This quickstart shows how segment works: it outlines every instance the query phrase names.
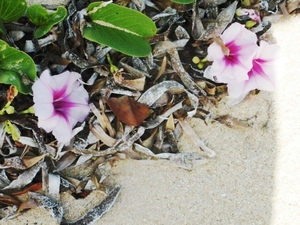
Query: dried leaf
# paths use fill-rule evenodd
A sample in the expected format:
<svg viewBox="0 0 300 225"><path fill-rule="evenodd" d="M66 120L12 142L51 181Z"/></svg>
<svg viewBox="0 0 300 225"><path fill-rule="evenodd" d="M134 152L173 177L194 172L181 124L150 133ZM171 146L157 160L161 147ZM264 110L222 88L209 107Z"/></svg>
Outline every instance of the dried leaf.
<svg viewBox="0 0 300 225"><path fill-rule="evenodd" d="M300 8L300 1L298 0L287 0L286 3L286 7L289 13L290 13L295 10Z"/></svg>
<svg viewBox="0 0 300 225"><path fill-rule="evenodd" d="M15 157L6 158L2 157L0 159L0 169L13 168L21 170L23 170L27 169L27 168L20 157L19 156L15 156Z"/></svg>
<svg viewBox="0 0 300 225"><path fill-rule="evenodd" d="M111 137L114 137L115 135L115 131L110 122L106 114L105 113L105 108L103 103L100 99L99 102L102 113L100 113L97 109L94 104L92 104L91 102L90 107L92 111L96 116L101 126L104 130L105 132L107 129Z"/></svg>
<svg viewBox="0 0 300 225"><path fill-rule="evenodd" d="M47 156L49 154L44 154L42 155L33 157L31 156L24 156L22 159L23 162L26 167L29 168L33 166L39 162Z"/></svg>
<svg viewBox="0 0 300 225"><path fill-rule="evenodd" d="M26 185L32 182L32 181L36 175L39 171L41 167L42 163L40 161L40 163L23 172L23 173L19 175L17 179L11 182L9 185L2 189L2 190L13 189L20 189Z"/></svg>
<svg viewBox="0 0 300 225"><path fill-rule="evenodd" d="M72 152L69 151L65 153L59 160L56 164L56 171L61 171L68 167L77 159L77 155Z"/></svg>
<svg viewBox="0 0 300 225"><path fill-rule="evenodd" d="M35 204L28 202L23 202L19 207L17 211L17 213L19 213L25 210L29 209L33 209L37 207Z"/></svg>
<svg viewBox="0 0 300 225"><path fill-rule="evenodd" d="M212 38L215 38L221 35L221 34L232 20L235 14L237 3L239 2L235 1L225 9L217 16L216 21L216 22L209 23L205 31L198 40L208 40Z"/></svg>
<svg viewBox="0 0 300 225"><path fill-rule="evenodd" d="M196 153L179 153L175 154L171 153L160 153L162 154L157 154L156 157L160 159L167 159L179 167L188 170L192 170L195 162L197 160L198 162L198 160L202 163L206 163L207 161L204 157Z"/></svg>
<svg viewBox="0 0 300 225"><path fill-rule="evenodd" d="M175 129L175 125L174 121L173 114L171 114L168 119L166 125L166 130L169 130L174 131Z"/></svg>
<svg viewBox="0 0 300 225"><path fill-rule="evenodd" d="M36 184L32 184L26 188L20 191L12 193L11 195L14 196L19 196L25 194L29 192L37 192L41 190L42 190L42 183L34 183Z"/></svg>
<svg viewBox="0 0 300 225"><path fill-rule="evenodd" d="M250 127L247 122L234 117L227 114L228 115L223 115L216 118L214 119L217 121L227 126L227 127L240 129L245 130L250 128Z"/></svg>
<svg viewBox="0 0 300 225"><path fill-rule="evenodd" d="M7 206L11 206L15 205L18 206L22 203L20 201L15 198L14 198L11 196L3 194L1 194L0 199L0 204Z"/></svg>
<svg viewBox="0 0 300 225"><path fill-rule="evenodd" d="M50 210L51 214L56 220L59 223L59 225L62 220L63 214L63 208L57 203L53 201L49 198L41 194L32 192L29 192L29 203L38 207L42 207L46 209Z"/></svg>
<svg viewBox="0 0 300 225"><path fill-rule="evenodd" d="M18 207L17 209L17 206L9 206L11 207L7 207L0 209L0 222L5 221L5 220L10 218L14 216L17 211Z"/></svg>
<svg viewBox="0 0 300 225"><path fill-rule="evenodd" d="M121 187L119 186L115 186L107 195L105 199L97 206L87 213L85 216L78 220L74 222L68 222L64 221L60 224L63 225L82 225L82 224L86 225L90 225L92 224L103 216L106 212L110 210L110 209L114 204L120 192Z"/></svg>
<svg viewBox="0 0 300 225"><path fill-rule="evenodd" d="M140 103L131 98L127 96L123 96L119 98L111 98L107 100L107 104L108 104L110 108L118 118L120 121L128 125L133 126L139 126L145 119L148 115L149 111L149 107L145 104Z"/></svg>
<svg viewBox="0 0 300 225"><path fill-rule="evenodd" d="M84 191L80 193L76 194L76 198L70 193L69 192L65 192L61 193L60 198L61 203L64 210L64 220L69 222L78 220L82 217L84 217L89 210L95 207L104 200L106 196L105 192L99 190L93 191L87 190L89 191ZM83 195L86 194L86 196Z"/></svg>
<svg viewBox="0 0 300 225"><path fill-rule="evenodd" d="M15 97L17 96L18 92L17 88L15 86L11 85L8 90L7 93L7 102L12 102Z"/></svg>
<svg viewBox="0 0 300 225"><path fill-rule="evenodd" d="M174 70L178 75L183 83L189 91L190 91L197 96L203 95L205 96L207 95L205 91L197 85L188 73L187 73L182 65L178 52L175 48L172 48L167 51L171 58L171 64Z"/></svg>
<svg viewBox="0 0 300 225"><path fill-rule="evenodd" d="M113 138L106 134L102 127L100 125L96 124L90 124L90 130L93 135L100 140L106 145L110 147L114 146L117 141L117 140Z"/></svg>

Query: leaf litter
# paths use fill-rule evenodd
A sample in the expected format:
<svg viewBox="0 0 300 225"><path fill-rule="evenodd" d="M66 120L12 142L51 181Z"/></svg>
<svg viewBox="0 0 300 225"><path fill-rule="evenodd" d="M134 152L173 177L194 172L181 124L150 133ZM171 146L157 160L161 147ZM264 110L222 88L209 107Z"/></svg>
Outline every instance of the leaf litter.
<svg viewBox="0 0 300 225"><path fill-rule="evenodd" d="M189 124L189 118L196 117L207 123L218 122L234 129L251 129L249 122L227 115L213 116L209 110L217 105L227 94L226 85L215 83L203 77L204 68L210 64L203 60L207 53L207 48L213 39L217 39L222 32L234 21L244 22L235 17L236 8L245 7L259 11L262 20L251 29L259 38L273 41L269 29L273 20L271 16L299 12L299 1L251 1L245 6L245 2L217 0L203 1L196 0L193 4L181 5L169 1L131 0L119 0L117 3L142 12L154 21L158 29L157 35L148 39L153 49L148 57L141 58L129 57L108 47L99 45L84 39L81 32L84 21L81 11L87 7L89 1L72 1L67 5L68 17L52 29L48 35L38 39L33 38L35 27L23 17L16 23L5 23L8 35L3 38L10 44L26 52L34 59L39 74L46 69L50 69L53 74L60 73L67 69L81 73L85 87L89 93L91 113L85 121L74 129L71 144L67 146L60 145L51 134L47 134L37 126L37 117L26 114L0 114L0 222L12 218L27 210L38 207L46 208L59 224L91 224L96 221L114 205L122 188L110 180L110 170L116 161L129 157L135 159L167 160L183 169L192 170L195 160L203 164L216 155L215 151L206 146L205 141L200 139ZM7 85L0 85L0 100L3 107L9 100L19 113L34 104L31 96L19 95L10 100L12 89ZM198 148L190 152L180 152L177 142L183 131ZM86 209L78 218L73 218L68 205L81 200ZM7 121L11 122L11 133L7 132ZM84 202L95 200L91 205ZM192 63L195 56L199 59ZM257 95L252 92L248 95Z"/></svg>

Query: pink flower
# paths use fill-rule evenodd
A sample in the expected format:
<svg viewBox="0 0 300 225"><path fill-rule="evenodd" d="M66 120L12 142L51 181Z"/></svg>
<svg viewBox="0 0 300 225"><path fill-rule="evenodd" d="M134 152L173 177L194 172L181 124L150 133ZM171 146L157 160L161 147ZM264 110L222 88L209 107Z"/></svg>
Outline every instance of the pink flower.
<svg viewBox="0 0 300 225"><path fill-rule="evenodd" d="M228 90L229 96L234 97L238 97L249 92L250 91L256 89L270 91L275 91L275 84L278 77L281 73L282 63L280 62L282 59L282 55L280 47L277 45L271 45L264 41L261 41L258 49L257 50L253 60L253 65L251 69L248 73L248 79L244 81L236 83L234 82L228 84Z"/></svg>
<svg viewBox="0 0 300 225"><path fill-rule="evenodd" d="M228 27L219 38L216 38L214 42L208 47L208 52L207 59L213 62L209 72L211 76L215 78L217 82L229 83L234 82L241 82L248 79L247 73L252 67L252 60L256 51L257 47L256 43L257 39L256 35L252 32L248 30L242 25L238 23L234 23Z"/></svg>
<svg viewBox="0 0 300 225"><path fill-rule="evenodd" d="M69 144L72 137L72 130L78 121L83 122L90 110L88 103L88 93L80 83L78 79L82 76L75 72L67 71L59 75L51 76L49 70L45 70L41 75L39 79L35 81L33 87L32 85L35 115L38 117L38 126L48 132L52 132L56 139L63 144Z"/></svg>

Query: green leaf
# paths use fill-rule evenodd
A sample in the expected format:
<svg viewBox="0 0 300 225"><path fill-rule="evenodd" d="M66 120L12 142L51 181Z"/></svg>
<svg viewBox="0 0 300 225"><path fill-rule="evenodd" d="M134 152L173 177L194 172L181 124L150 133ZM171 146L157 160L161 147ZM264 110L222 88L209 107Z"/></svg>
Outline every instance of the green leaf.
<svg viewBox="0 0 300 225"><path fill-rule="evenodd" d="M61 6L59 6L55 12L51 13L50 13L42 6L37 4L29 7L27 11L27 15L30 21L39 27L35 30L34 36L35 38L39 38L43 36L50 31L52 27L63 20L67 15L67 11L65 7Z"/></svg>
<svg viewBox="0 0 300 225"><path fill-rule="evenodd" d="M143 14L137 11L121 6L112 3L102 2L96 2L90 4L87 9L88 15L92 22L87 25L83 30L83 36L88 39L103 45L109 46L123 53L134 56L141 57L146 56L151 52L151 48L146 38L152 36L156 33L157 29L153 21Z"/></svg>
<svg viewBox="0 0 300 225"><path fill-rule="evenodd" d="M0 20L0 33L6 34L7 32L5 27L3 21Z"/></svg>
<svg viewBox="0 0 300 225"><path fill-rule="evenodd" d="M5 22L8 22L17 21L20 17L24 15L27 9L27 5L26 0L0 0L0 19Z"/></svg>
<svg viewBox="0 0 300 225"><path fill-rule="evenodd" d="M10 84L16 86L19 91L24 94L27 94L31 92L31 84L30 80L35 80L36 76L36 67L32 58L25 53L14 48L9 46L6 42L0 40L0 83Z"/></svg>
<svg viewBox="0 0 300 225"><path fill-rule="evenodd" d="M182 4L190 4L194 2L194 0L173 0L171 1L177 3Z"/></svg>
<svg viewBox="0 0 300 225"><path fill-rule="evenodd" d="M146 56L151 52L151 48L147 40L143 37L129 34L119 30L107 27L92 23L90 27L86 27L84 30L84 36L88 39L97 43L109 46L125 54L138 57L142 57Z"/></svg>

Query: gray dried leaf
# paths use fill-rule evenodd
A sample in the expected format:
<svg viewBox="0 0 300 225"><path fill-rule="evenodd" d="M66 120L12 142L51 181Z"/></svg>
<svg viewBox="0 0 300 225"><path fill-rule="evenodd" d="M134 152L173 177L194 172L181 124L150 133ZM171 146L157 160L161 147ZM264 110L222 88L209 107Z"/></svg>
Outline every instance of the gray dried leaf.
<svg viewBox="0 0 300 225"><path fill-rule="evenodd" d="M124 67L127 72L128 72L136 78L147 77L151 77L147 72L137 69L136 70L136 66L132 67L124 63L120 62L123 67ZM137 61L136 59L135 61Z"/></svg>
<svg viewBox="0 0 300 225"><path fill-rule="evenodd" d="M49 181L49 189L48 194L47 196L54 201L58 200L59 199L60 185L61 182L60 177L59 175L51 173L50 172L48 177Z"/></svg>
<svg viewBox="0 0 300 225"><path fill-rule="evenodd" d="M162 82L157 84L151 87L146 91L142 94L138 100L139 103L146 104L150 107L151 106L166 92L172 89L178 89L182 91L185 89L184 86L179 83L175 81L164 81Z"/></svg>
<svg viewBox="0 0 300 225"><path fill-rule="evenodd" d="M136 143L134 143L133 150L140 154L140 155L142 159L157 158L155 154L148 148Z"/></svg>
<svg viewBox="0 0 300 225"><path fill-rule="evenodd" d="M0 189L1 189L9 185L10 181L7 176L5 172L5 170L0 170Z"/></svg>
<svg viewBox="0 0 300 225"><path fill-rule="evenodd" d="M77 159L77 155L70 151L68 151L64 153L61 158L57 161L56 166L56 171L61 171L67 168Z"/></svg>
<svg viewBox="0 0 300 225"><path fill-rule="evenodd" d="M74 222L68 222L64 221L60 224L63 225L89 225L100 219L104 214L110 210L110 209L114 204L120 192L121 188L121 187L117 185L108 193L106 197L101 203L86 214L85 216Z"/></svg>
<svg viewBox="0 0 300 225"><path fill-rule="evenodd" d="M175 34L178 40L179 39L190 39L190 37L187 31L183 27L179 25L175 30Z"/></svg>
<svg viewBox="0 0 300 225"><path fill-rule="evenodd" d="M31 183L34 178L39 171L41 167L42 163L43 162L41 162L36 165L25 171L21 174L19 175L17 179L12 181L9 185L2 189L2 190L15 189L20 189L30 183Z"/></svg>
<svg viewBox="0 0 300 225"><path fill-rule="evenodd" d="M18 156L13 156L15 157L3 158L5 157L1 158L0 159L0 169L14 168L16 169L23 170L27 169L27 168L20 157Z"/></svg>
<svg viewBox="0 0 300 225"><path fill-rule="evenodd" d="M162 42L158 42L155 46L153 50L153 52L152 52L154 57L159 58L165 55L165 54L169 49L176 48L177 46L177 44L173 42L169 41L160 41Z"/></svg>
<svg viewBox="0 0 300 225"><path fill-rule="evenodd" d="M35 206L40 207L50 210L51 214L56 221L60 224L62 220L63 214L63 209L60 205L49 198L41 194L33 192L29 192L29 203L32 204L37 205Z"/></svg>
<svg viewBox="0 0 300 225"><path fill-rule="evenodd" d="M9 207L1 208L0 211L0 222L2 222L15 216L16 212L17 212L18 208L17 206L7 206Z"/></svg>
<svg viewBox="0 0 300 225"><path fill-rule="evenodd" d="M193 5L192 23L192 37L196 40L198 40L205 32L204 26L203 25L201 21L200 10L198 7L198 0L196 0Z"/></svg>
<svg viewBox="0 0 300 225"><path fill-rule="evenodd" d="M181 168L188 170L192 170L194 165L195 161L200 161L200 163L206 163L207 161L207 159L197 153L179 153L175 154L171 153L161 153L156 155L156 157L160 159L165 159L170 160L170 162Z"/></svg>
<svg viewBox="0 0 300 225"><path fill-rule="evenodd" d="M27 145L33 147L38 147L38 145L36 141L32 138L23 136L20 136L19 140L17 141L19 142L23 144L23 145Z"/></svg>
<svg viewBox="0 0 300 225"><path fill-rule="evenodd" d="M26 40L25 44L24 51L28 53L34 52L40 49L41 48L46 46L56 41L57 41L57 35L53 34L51 34L44 38L40 39L38 39L37 43L36 43L31 40Z"/></svg>
<svg viewBox="0 0 300 225"><path fill-rule="evenodd" d="M197 96L202 95L206 96L207 95L205 91L196 84L188 73L187 73L182 65L178 52L176 49L177 48L172 48L167 51L167 52L170 56L171 60L171 64L174 70L178 75L183 83L187 89Z"/></svg>
<svg viewBox="0 0 300 225"><path fill-rule="evenodd" d="M210 22L205 31L200 37L198 40L208 40L212 38L215 38L221 35L221 34L232 20L235 14L236 9L238 1L235 1L234 2L221 12L217 17L215 22Z"/></svg>

